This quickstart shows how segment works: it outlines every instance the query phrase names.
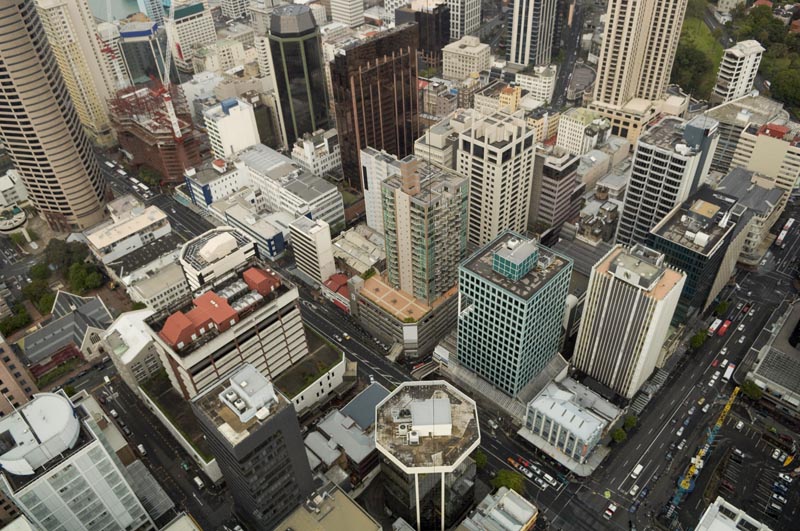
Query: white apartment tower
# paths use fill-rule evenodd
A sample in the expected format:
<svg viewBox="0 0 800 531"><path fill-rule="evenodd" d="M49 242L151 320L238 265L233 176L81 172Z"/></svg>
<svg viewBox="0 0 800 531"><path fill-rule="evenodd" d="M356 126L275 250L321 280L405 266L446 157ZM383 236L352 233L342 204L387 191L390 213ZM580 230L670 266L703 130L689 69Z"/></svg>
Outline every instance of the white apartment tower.
<svg viewBox="0 0 800 531"><path fill-rule="evenodd" d="M259 143L260 138L252 105L243 99L230 98L206 110L203 114L212 151L216 158L227 158L244 149Z"/></svg>
<svg viewBox="0 0 800 531"><path fill-rule="evenodd" d="M745 95L752 90L755 78L765 49L755 40L740 41L732 47L725 50L720 64L716 83L710 99L714 103L725 103Z"/></svg>
<svg viewBox="0 0 800 531"><path fill-rule="evenodd" d="M163 26L165 15L163 5L163 0L137 0L139 11L147 15L150 20L157 23L159 26Z"/></svg>
<svg viewBox="0 0 800 531"><path fill-rule="evenodd" d="M361 163L363 175L366 218L367 225L372 229L380 234L384 232L381 192L381 183L389 177L400 172L396 157L383 151L379 151L371 147L361 150Z"/></svg>
<svg viewBox="0 0 800 531"><path fill-rule="evenodd" d="M89 8L87 0L36 0L37 9L53 53L56 59L82 125L94 143L102 147L110 147L116 142L108 114L107 100L113 95L116 83L101 50L101 44L98 37L97 26Z"/></svg>
<svg viewBox="0 0 800 531"><path fill-rule="evenodd" d="M182 71L189 73L193 72L193 47L212 44L218 41L212 16L206 0L173 0L176 2L174 20L166 20L165 25L166 31L171 35L172 51L172 57L177 67Z"/></svg>
<svg viewBox="0 0 800 531"><path fill-rule="evenodd" d="M330 0L331 18L333 22L339 22L353 28L359 27L364 24L364 2L361 0Z"/></svg>
<svg viewBox="0 0 800 531"><path fill-rule="evenodd" d="M490 45L480 42L480 38L473 36L464 36L458 40L450 43L442 49L443 63L443 78L460 81L475 73L490 69L492 60Z"/></svg>
<svg viewBox="0 0 800 531"><path fill-rule="evenodd" d="M698 188L708 173L715 149L719 139L717 121L705 116L697 116L688 122L676 117L667 117L649 129L637 141L630 172L630 177L617 230L616 243L630 246L647 240L649 231L673 209L684 201L690 193Z"/></svg>
<svg viewBox="0 0 800 531"><path fill-rule="evenodd" d="M638 244L629 250L617 244L603 259L592 267L584 309L572 362L578 369L607 386L624 398L631 399L652 373L659 361L661 351L687 275L669 268L664 264L664 255Z"/></svg>
<svg viewBox="0 0 800 531"><path fill-rule="evenodd" d="M322 284L336 272L331 239L330 227L323 219L312 220L306 217L301 217L290 224L291 244L298 268L316 282Z"/></svg>
<svg viewBox="0 0 800 531"><path fill-rule="evenodd" d="M538 66L550 64L555 30L557 0L514 0L508 59L510 63L522 65L533 65Z"/></svg>
<svg viewBox="0 0 800 531"><path fill-rule="evenodd" d="M148 531L157 529L128 482L122 464L115 454L109 452L103 433L95 421L82 406L74 406L63 392L37 394L31 401L0 420L0 431L3 435L0 488L38 529L60 529L82 531L101 529L111 531L137 530Z"/></svg>
<svg viewBox="0 0 800 531"><path fill-rule="evenodd" d="M491 241L503 231L508 230L523 233L527 230L528 215L535 155L534 130L528 128L521 112L511 115L501 112L496 112L491 115L477 119L470 128L460 133L456 157L458 173L470 181L468 240L473 244L482 246Z"/></svg>
<svg viewBox="0 0 800 531"><path fill-rule="evenodd" d="M244 17L248 12L248 8L251 0L221 0L221 9L223 15L231 19L238 19Z"/></svg>
<svg viewBox="0 0 800 531"><path fill-rule="evenodd" d="M468 35L477 35L480 27L481 17L481 0L447 0L447 4L450 9L450 40L454 41Z"/></svg>
<svg viewBox="0 0 800 531"><path fill-rule="evenodd" d="M576 155L582 156L607 140L610 132L610 122L599 113L583 107L573 107L561 115L558 126L557 145Z"/></svg>

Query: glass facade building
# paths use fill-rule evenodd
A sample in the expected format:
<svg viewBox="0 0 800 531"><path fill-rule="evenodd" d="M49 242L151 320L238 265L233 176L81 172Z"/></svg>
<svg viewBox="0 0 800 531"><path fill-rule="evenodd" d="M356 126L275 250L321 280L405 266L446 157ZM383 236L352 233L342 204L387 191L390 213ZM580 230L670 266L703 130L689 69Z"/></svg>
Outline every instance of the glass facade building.
<svg viewBox="0 0 800 531"><path fill-rule="evenodd" d="M323 62L319 29L308 6L290 4L275 8L272 14L269 40L280 104L280 108L287 145L291 146L306 133L311 133L320 129L329 129L332 125L329 120L327 95L323 71Z"/></svg>

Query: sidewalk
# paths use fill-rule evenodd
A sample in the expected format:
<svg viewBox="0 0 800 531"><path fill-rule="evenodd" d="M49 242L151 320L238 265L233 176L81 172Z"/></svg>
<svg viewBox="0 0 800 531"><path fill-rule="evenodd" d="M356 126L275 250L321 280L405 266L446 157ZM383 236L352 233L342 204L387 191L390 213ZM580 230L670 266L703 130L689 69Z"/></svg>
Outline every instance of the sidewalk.
<svg viewBox="0 0 800 531"><path fill-rule="evenodd" d="M575 474L581 477L588 477L596 470L611 451L609 447L598 444L585 463L579 463L569 458L554 446L549 443L544 439L523 427L516 433L521 437L535 446L541 451Z"/></svg>

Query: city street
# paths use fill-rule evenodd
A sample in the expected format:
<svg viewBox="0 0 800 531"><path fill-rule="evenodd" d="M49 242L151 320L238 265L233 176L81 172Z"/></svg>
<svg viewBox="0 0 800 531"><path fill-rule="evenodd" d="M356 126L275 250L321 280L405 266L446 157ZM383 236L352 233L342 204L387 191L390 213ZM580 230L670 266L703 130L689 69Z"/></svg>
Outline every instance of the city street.
<svg viewBox="0 0 800 531"><path fill-rule="evenodd" d="M562 32L563 37L560 49L564 51L564 62L558 66L557 80L554 91L554 99L553 103L556 107L560 107L564 106L568 86L572 76L573 69L577 60L580 49L580 42L583 31L584 9L581 5L580 0L575 0L575 7L572 19L572 24Z"/></svg>

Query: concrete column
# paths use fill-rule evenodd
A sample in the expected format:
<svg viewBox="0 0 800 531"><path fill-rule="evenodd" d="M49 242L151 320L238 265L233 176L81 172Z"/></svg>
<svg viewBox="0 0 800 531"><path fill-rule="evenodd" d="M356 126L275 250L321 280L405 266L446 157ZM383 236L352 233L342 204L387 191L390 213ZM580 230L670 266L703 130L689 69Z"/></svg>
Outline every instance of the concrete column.
<svg viewBox="0 0 800 531"><path fill-rule="evenodd" d="M441 474L441 509L440 507L441 513L441 531L445 531L445 474L443 471Z"/></svg>
<svg viewBox="0 0 800 531"><path fill-rule="evenodd" d="M417 531L421 531L421 521L420 508L419 485L419 474L414 474L415 478L415 484L416 506L417 530Z"/></svg>

